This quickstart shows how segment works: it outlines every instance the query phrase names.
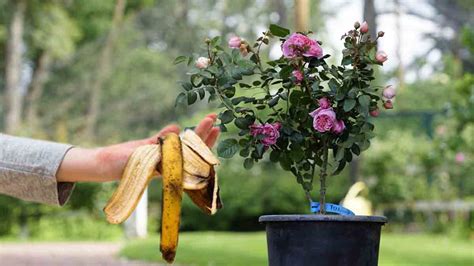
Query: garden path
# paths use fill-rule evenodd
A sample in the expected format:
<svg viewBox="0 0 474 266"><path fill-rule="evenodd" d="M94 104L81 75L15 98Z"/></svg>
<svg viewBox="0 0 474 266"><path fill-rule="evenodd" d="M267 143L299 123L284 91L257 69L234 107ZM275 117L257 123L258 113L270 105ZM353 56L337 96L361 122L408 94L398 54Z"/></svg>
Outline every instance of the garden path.
<svg viewBox="0 0 474 266"><path fill-rule="evenodd" d="M122 266L127 266L131 265L138 266L156 266L161 264L143 262L129 261L119 258L117 255L122 245L121 243L95 242L50 242L46 243L0 243L0 265L17 266L23 266L50 265L54 266L58 265L70 265L74 266L78 265L109 266L115 265Z"/></svg>

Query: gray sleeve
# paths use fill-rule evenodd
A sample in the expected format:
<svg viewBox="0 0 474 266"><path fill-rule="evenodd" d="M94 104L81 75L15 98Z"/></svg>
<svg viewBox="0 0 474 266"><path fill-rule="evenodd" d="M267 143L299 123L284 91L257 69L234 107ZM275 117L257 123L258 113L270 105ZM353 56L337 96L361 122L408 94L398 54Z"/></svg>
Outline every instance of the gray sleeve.
<svg viewBox="0 0 474 266"><path fill-rule="evenodd" d="M56 174L63 159L66 153L72 146L70 145L29 139L0 134L0 193L8 195L29 201L61 206L65 204L69 197L74 187L74 183L56 181Z"/></svg>

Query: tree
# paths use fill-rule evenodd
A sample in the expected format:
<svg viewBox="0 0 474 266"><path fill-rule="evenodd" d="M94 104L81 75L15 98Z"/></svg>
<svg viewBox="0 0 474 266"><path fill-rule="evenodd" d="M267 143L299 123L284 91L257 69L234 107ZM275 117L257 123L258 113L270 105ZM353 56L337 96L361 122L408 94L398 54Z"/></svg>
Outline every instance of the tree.
<svg viewBox="0 0 474 266"><path fill-rule="evenodd" d="M21 124L21 120L23 104L23 98L20 86L22 55L22 51L24 24L24 17L27 4L25 0L13 1L13 12L8 31L8 35L5 70L5 108L6 106L5 129L5 133L13 133L19 130Z"/></svg>
<svg viewBox="0 0 474 266"><path fill-rule="evenodd" d="M100 108L103 82L110 72L109 68L113 46L117 38L120 25L123 19L126 4L126 0L117 0L114 11L111 28L99 57L97 71L91 86L91 90L89 102L89 107L86 119L86 125L85 132L86 138L91 139L95 137L96 126L101 110Z"/></svg>
<svg viewBox="0 0 474 266"><path fill-rule="evenodd" d="M30 4L31 29L29 31L28 45L33 62L33 74L28 88L26 112L26 123L32 132L36 132L41 131L39 127L38 115L39 102L43 93L44 87L49 75L51 65L57 61L63 60L72 55L75 50L76 42L80 38L81 34L77 25L72 19L67 12L64 5L53 3L55 2Z"/></svg>

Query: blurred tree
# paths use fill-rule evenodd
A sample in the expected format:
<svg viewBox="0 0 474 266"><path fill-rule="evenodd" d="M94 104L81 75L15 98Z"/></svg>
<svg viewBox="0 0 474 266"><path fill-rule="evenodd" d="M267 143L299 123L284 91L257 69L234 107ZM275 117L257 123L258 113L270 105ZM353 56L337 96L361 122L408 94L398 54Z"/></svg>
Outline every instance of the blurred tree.
<svg viewBox="0 0 474 266"><path fill-rule="evenodd" d="M304 32L309 30L310 10L310 4L309 0L295 0L295 8L294 6L295 14L295 30L300 32Z"/></svg>
<svg viewBox="0 0 474 266"><path fill-rule="evenodd" d="M363 12L363 16L364 20L368 23L369 27L369 33L374 39L377 35L377 12L375 6L374 0L364 0Z"/></svg>
<svg viewBox="0 0 474 266"><path fill-rule="evenodd" d="M50 70L51 64L56 60L63 60L72 55L75 50L76 42L81 36L80 30L75 22L68 14L64 6L53 1L50 3L44 1L40 2L35 1L31 1L29 11L31 22L29 23L28 46L33 68L31 80L28 88L26 112L26 124L31 132L41 132L38 117L39 102L43 93L44 85L47 80Z"/></svg>
<svg viewBox="0 0 474 266"><path fill-rule="evenodd" d="M12 13L9 25L7 41L7 47L5 67L5 97L4 101L5 109L5 132L10 133L15 133L20 129L23 104L23 94L20 86L21 78L22 56L24 20L27 4L26 0L19 0L17 1L11 1L12 9Z"/></svg>
<svg viewBox="0 0 474 266"><path fill-rule="evenodd" d="M126 4L126 0L117 0L115 5L111 27L104 44L99 55L98 66L90 88L90 95L88 112L86 117L85 134L86 139L94 140L96 132L96 126L101 110L101 104L102 86L110 71L110 63L112 50L118 34L120 25L123 19Z"/></svg>

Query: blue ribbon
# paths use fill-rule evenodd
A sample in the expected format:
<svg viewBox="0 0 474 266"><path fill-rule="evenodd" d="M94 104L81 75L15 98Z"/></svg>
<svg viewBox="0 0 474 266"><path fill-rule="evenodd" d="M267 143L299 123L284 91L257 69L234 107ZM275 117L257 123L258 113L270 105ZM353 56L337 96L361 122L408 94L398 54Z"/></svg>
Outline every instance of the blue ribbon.
<svg viewBox="0 0 474 266"><path fill-rule="evenodd" d="M325 205L325 209L327 213L332 213L347 216L354 216L355 214L350 210L339 205L334 204L330 203L326 203ZM318 202L311 202L310 206L311 208L311 212L314 213L318 213L320 210L320 203Z"/></svg>

